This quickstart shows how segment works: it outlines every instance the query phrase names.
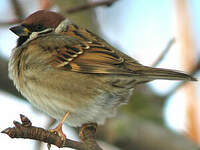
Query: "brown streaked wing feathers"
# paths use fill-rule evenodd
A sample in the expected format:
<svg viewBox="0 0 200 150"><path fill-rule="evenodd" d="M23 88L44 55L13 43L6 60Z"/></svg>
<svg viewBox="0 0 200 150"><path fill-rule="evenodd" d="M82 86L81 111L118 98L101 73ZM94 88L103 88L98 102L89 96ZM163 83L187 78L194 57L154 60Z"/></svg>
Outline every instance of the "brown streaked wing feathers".
<svg viewBox="0 0 200 150"><path fill-rule="evenodd" d="M64 45L63 47L59 48L59 52L56 59L59 63L55 65L54 66L58 68L65 68L65 69L77 72L88 73L94 73L115 74L130 74L130 71L129 73L124 69L120 66L123 66L124 60L122 57L120 57L113 51L104 46L91 43L92 42L79 41L83 43L80 43L72 46ZM69 54L70 51L73 51L73 53Z"/></svg>
<svg viewBox="0 0 200 150"><path fill-rule="evenodd" d="M42 35L36 39L40 39L40 45L52 55L51 64L54 67L73 71L77 72L88 73L93 73L114 74L121 74L128 75L133 74L133 70L129 69L128 64L141 66L138 62L126 55L117 50L115 50L106 42L86 29L77 27L77 26L73 24L68 26L67 31L60 34L50 33L47 35Z"/></svg>
<svg viewBox="0 0 200 150"><path fill-rule="evenodd" d="M87 73L97 73L116 74L127 74L129 75L134 73L130 70L128 66L131 65L142 66L137 61L125 54L124 54L117 50L113 50L114 48L107 43L107 42L100 38L96 35L88 30L84 28L79 27L74 24L72 24L68 26L67 31L62 33L62 34L66 36L67 35L75 37L81 42L81 45L76 45L79 49L83 48L84 49L82 54L76 59L75 59L69 63L70 66L72 71Z"/></svg>

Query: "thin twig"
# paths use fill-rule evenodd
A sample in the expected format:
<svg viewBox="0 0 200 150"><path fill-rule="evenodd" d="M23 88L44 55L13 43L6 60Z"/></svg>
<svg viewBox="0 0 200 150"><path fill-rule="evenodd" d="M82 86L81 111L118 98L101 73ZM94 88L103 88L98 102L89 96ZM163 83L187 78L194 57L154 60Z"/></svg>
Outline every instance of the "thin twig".
<svg viewBox="0 0 200 150"><path fill-rule="evenodd" d="M153 67L157 66L166 55L171 48L174 43L175 43L175 39L173 37L168 43L166 47L162 52L160 56L158 58L152 65L152 67Z"/></svg>
<svg viewBox="0 0 200 150"><path fill-rule="evenodd" d="M42 128L37 127L33 126L32 125L31 121L26 117L24 115L20 115L21 121L23 123L20 123L16 121L13 122L15 126L16 127L4 129L1 133L6 133L9 137L13 138L17 138L32 139L37 140L50 144L54 145L60 148L62 147L66 147L73 148L79 150L102 150L98 145L96 142L96 127L98 126L91 124L85 125L81 132L80 137L82 140L82 142L79 142L68 139L63 139L59 136L56 134Z"/></svg>
<svg viewBox="0 0 200 150"><path fill-rule="evenodd" d="M71 8L67 10L66 9L66 13L75 13L76 12L85 10L90 8L94 8L100 6L110 6L115 2L119 0L101 0L103 1L91 2L90 2L86 4L79 6L73 7L75 8Z"/></svg>

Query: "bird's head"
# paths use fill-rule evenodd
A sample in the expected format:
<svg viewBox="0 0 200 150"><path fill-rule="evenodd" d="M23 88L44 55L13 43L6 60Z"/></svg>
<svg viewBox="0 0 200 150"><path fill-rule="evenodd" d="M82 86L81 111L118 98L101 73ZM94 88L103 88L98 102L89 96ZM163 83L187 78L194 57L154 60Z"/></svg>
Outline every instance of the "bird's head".
<svg viewBox="0 0 200 150"><path fill-rule="evenodd" d="M26 18L25 19L21 24L10 28L10 30L14 33L19 36L18 43L17 41L17 46L19 46L25 42L30 37L32 33L45 33L50 32L58 27L58 26L65 18L61 15L55 12L48 11L44 10L40 10L32 14Z"/></svg>

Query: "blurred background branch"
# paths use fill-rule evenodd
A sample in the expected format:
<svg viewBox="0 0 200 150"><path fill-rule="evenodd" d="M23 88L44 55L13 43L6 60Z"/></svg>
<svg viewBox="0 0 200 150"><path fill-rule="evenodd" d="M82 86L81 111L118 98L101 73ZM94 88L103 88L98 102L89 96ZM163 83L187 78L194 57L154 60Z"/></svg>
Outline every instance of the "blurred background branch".
<svg viewBox="0 0 200 150"><path fill-rule="evenodd" d="M17 1L19 0L11 0L12 10L14 11L15 19L7 22L0 22L0 26L5 26L15 24L20 23L24 17L24 13L22 8L19 2Z"/></svg>
<svg viewBox="0 0 200 150"><path fill-rule="evenodd" d="M23 10L23 9L18 1L19 0L11 0L12 8L13 6L14 13L17 19L18 20L22 20L25 16Z"/></svg>
<svg viewBox="0 0 200 150"><path fill-rule="evenodd" d="M191 19L189 11L188 0L184 0L180 1L181 0L176 0L175 3L177 22L177 38L180 44L180 55L181 59L180 60L181 64L186 71L189 72L196 66L196 57L195 44L192 33ZM189 136L194 142L199 143L200 141L200 136L199 129L200 125L198 113L198 101L197 96L196 89L195 85L191 83L187 83L186 85L185 83L181 90L185 93L185 96L187 100L187 106L186 117L187 115L186 122L186 128L187 126L186 132Z"/></svg>
<svg viewBox="0 0 200 150"><path fill-rule="evenodd" d="M13 84L13 82L9 79L8 74L8 59L4 58L5 57L0 56L0 84L1 82L0 87L0 89L6 92L16 96L20 98L22 98L21 94L17 91Z"/></svg>
<svg viewBox="0 0 200 150"><path fill-rule="evenodd" d="M87 3L83 5L78 6L73 8L68 8L70 9L66 10L66 13L73 13L88 9L94 8L100 6L110 6L115 2L119 0L104 0L100 1L92 2L92 1Z"/></svg>
<svg viewBox="0 0 200 150"><path fill-rule="evenodd" d="M171 48L175 42L175 39L173 38L170 40L169 41L166 47L162 52L155 62L152 64L152 67L156 67L162 60L167 54L168 52Z"/></svg>

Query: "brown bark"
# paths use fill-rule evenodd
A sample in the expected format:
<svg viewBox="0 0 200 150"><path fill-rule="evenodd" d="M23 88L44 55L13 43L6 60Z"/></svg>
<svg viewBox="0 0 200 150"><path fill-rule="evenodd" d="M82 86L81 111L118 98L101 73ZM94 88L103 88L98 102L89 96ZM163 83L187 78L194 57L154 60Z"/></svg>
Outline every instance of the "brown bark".
<svg viewBox="0 0 200 150"><path fill-rule="evenodd" d="M82 142L79 142L71 140L66 138L64 139L59 136L56 134L45 129L33 126L32 125L31 121L26 117L24 115L20 115L21 121L21 123L17 122L18 121L13 121L15 127L5 129L1 132L7 134L9 137L14 138L18 138L31 139L38 140L47 143L49 148L51 144L56 146L60 148L66 147L73 148L79 150L102 150L98 145L96 141L96 128L97 128L96 124L91 124L85 125L82 128L80 136Z"/></svg>

